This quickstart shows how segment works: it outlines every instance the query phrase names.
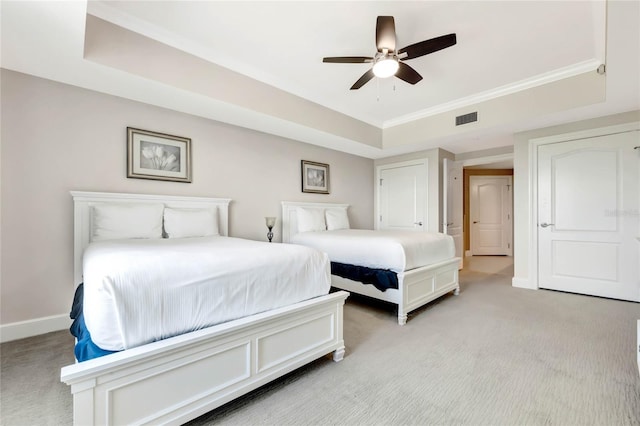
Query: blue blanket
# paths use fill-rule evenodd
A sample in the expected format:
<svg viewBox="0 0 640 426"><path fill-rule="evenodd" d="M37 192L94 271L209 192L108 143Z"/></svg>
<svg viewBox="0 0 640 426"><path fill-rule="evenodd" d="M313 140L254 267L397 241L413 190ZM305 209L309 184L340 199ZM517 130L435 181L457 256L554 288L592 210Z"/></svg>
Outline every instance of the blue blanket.
<svg viewBox="0 0 640 426"><path fill-rule="evenodd" d="M335 262L331 262L331 274L352 280L361 282L365 284L369 284L373 285L379 290L383 292L390 288L394 289L398 289L398 281L397 274L391 270L379 269L374 269L361 266L346 264Z"/></svg>
<svg viewBox="0 0 640 426"><path fill-rule="evenodd" d="M83 284L81 283L76 290L70 316L73 321L69 331L77 340L74 351L76 359L80 362L87 360L114 353L114 351L109 351L99 348L91 339L90 334L85 324L83 312Z"/></svg>

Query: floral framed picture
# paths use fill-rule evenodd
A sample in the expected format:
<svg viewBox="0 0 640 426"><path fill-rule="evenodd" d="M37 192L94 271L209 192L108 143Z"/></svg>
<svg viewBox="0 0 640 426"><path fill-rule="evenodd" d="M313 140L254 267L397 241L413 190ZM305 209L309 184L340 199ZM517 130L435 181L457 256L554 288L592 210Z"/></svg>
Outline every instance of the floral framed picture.
<svg viewBox="0 0 640 426"><path fill-rule="evenodd" d="M329 165L327 164L314 162L310 161L302 160L301 165L302 192L326 194L329 194Z"/></svg>
<svg viewBox="0 0 640 426"><path fill-rule="evenodd" d="M190 183L192 179L191 154L191 139L182 137L127 127L127 178L135 178L182 182Z"/></svg>

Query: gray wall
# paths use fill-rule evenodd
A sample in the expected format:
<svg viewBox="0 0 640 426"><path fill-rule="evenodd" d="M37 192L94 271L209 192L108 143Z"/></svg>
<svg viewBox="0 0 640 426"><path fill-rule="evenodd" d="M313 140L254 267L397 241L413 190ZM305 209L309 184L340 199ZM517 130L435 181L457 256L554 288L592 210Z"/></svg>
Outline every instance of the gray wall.
<svg viewBox="0 0 640 426"><path fill-rule="evenodd" d="M68 313L73 293L72 225L73 217L71 190L224 197L233 198L230 210L230 236L266 241L265 216L278 216L275 241L280 241L280 204L281 200L349 203L351 224L355 228L373 228L373 160L355 156L226 124L9 71L2 69L1 80L1 263L0 324L6 324ZM193 180L191 184L126 178L126 126L192 138ZM302 159L330 164L331 195L306 194L300 191L300 163Z"/></svg>

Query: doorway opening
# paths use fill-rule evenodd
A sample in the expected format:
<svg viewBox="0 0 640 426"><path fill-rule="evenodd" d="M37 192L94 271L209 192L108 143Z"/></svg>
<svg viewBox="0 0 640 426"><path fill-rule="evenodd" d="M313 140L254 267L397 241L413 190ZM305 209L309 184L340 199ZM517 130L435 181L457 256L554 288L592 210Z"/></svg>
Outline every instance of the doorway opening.
<svg viewBox="0 0 640 426"><path fill-rule="evenodd" d="M513 278L513 256L484 256L480 255L478 256L470 256L465 259L465 272L478 273L494 275L505 275Z"/></svg>
<svg viewBox="0 0 640 426"><path fill-rule="evenodd" d="M513 256L513 166L512 161L485 164L463 167L463 209L464 249L465 257L477 255L494 255Z"/></svg>

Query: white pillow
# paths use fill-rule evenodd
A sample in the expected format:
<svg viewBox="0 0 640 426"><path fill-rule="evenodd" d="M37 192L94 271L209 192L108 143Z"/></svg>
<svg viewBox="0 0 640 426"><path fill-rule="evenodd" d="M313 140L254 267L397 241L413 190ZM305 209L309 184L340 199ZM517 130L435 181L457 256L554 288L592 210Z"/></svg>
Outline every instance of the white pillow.
<svg viewBox="0 0 640 426"><path fill-rule="evenodd" d="M325 214L326 220L327 230L349 229L350 227L349 221L347 213L347 209L330 209L326 210Z"/></svg>
<svg viewBox="0 0 640 426"><path fill-rule="evenodd" d="M121 203L117 204L97 204L92 207L92 230L91 241L96 241L118 239L153 238L162 238L162 228L163 204L134 204Z"/></svg>
<svg viewBox="0 0 640 426"><path fill-rule="evenodd" d="M297 222L298 232L326 231L326 227L324 213L324 209L317 209L297 208Z"/></svg>
<svg viewBox="0 0 640 426"><path fill-rule="evenodd" d="M165 232L169 238L178 238L195 237L214 236L219 234L217 209L185 209L165 208L164 213L164 228Z"/></svg>

